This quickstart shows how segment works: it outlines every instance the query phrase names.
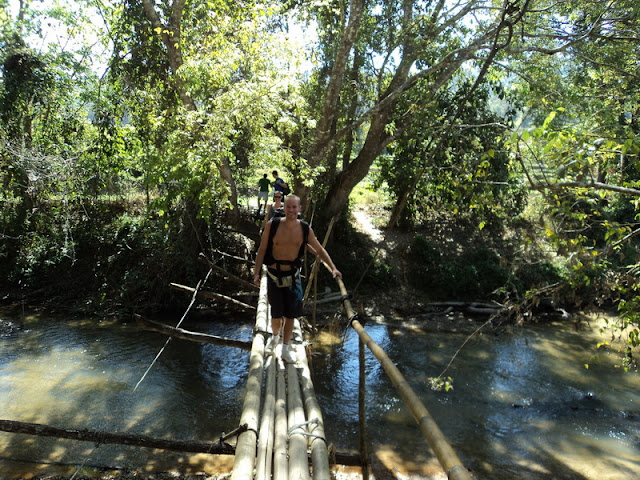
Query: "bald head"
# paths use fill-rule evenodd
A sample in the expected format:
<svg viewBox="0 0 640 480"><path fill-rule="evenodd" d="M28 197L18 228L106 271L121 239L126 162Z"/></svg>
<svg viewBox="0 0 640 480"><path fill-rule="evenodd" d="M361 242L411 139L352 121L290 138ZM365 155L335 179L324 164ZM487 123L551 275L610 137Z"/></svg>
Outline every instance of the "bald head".
<svg viewBox="0 0 640 480"><path fill-rule="evenodd" d="M291 200L291 202L295 202L299 207L301 205L301 201L299 197L297 195L293 195L293 194L286 197L285 204L288 204Z"/></svg>

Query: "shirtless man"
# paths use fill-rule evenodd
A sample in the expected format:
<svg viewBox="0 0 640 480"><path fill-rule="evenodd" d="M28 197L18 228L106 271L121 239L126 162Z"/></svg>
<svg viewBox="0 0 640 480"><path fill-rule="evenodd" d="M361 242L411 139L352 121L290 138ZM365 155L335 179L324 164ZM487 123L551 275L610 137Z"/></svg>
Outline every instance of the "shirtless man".
<svg viewBox="0 0 640 480"><path fill-rule="evenodd" d="M313 229L297 218L301 208L299 196L291 195L286 198L284 206L285 218L269 220L263 232L254 270L254 284L260 285L261 270L263 263L267 265L268 279L267 278L268 297L271 308L271 318L273 335L267 346L267 353L278 353L278 349L282 349L282 359L289 363L296 363L288 344L292 337L294 318L303 316L303 293L300 275L300 260L304 251L303 242L305 229L308 228L307 247L331 268L334 277L342 278L342 274L335 266L329 255L316 238ZM274 222L278 222L272 243L273 248L269 249L269 235ZM283 345L279 347L281 326L284 319L284 326L282 335Z"/></svg>

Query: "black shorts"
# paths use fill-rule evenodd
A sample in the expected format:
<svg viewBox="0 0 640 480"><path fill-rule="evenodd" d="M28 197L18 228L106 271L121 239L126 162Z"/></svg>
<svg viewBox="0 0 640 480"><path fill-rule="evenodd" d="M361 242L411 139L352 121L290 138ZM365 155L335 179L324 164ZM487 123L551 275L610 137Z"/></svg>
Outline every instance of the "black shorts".
<svg viewBox="0 0 640 480"><path fill-rule="evenodd" d="M279 287L271 277L267 274L267 290L268 298L271 309L271 318L280 318L284 317L293 319L304 315L303 306L303 295L302 284L300 275L297 271L294 275L291 286L283 287ZM276 274L277 270L269 269L271 273Z"/></svg>

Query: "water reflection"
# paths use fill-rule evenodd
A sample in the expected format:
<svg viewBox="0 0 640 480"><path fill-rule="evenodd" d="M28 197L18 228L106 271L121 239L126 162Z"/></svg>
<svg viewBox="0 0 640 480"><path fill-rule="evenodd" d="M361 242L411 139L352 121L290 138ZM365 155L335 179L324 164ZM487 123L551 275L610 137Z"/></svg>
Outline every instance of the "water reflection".
<svg viewBox="0 0 640 480"><path fill-rule="evenodd" d="M246 379L247 351L173 340L135 392L134 387L165 342L163 335L140 331L134 326L113 322L78 321L28 318L23 331L0 340L0 418L46 424L62 428L90 429L139 434L176 439L215 440L223 432L237 427ZM37 473L74 473L80 463L113 467L169 470L178 467L185 471L215 471L220 465L209 456L187 455L114 445L102 445L94 451L94 446L83 442L5 433L0 433L0 472L8 478ZM251 329L239 324L229 325L198 325L201 332L251 339Z"/></svg>
<svg viewBox="0 0 640 480"><path fill-rule="evenodd" d="M601 362L585 370L584 363L591 363L598 330L577 332L562 326L515 328L501 336L477 335L461 350L446 374L454 378L454 391L436 393L429 388L429 378L439 375L465 339L464 335L438 334L367 324L367 332L390 356L434 417L464 463L480 479L553 479L614 480L640 478L640 381L637 374L626 374L612 366L619 357L601 353ZM135 393L134 387L165 342L164 336L121 323L29 318L23 331L0 339L0 418L48 424L59 427L119 431L176 439L212 440L237 426L245 390L248 351L172 340ZM0 470L6 477L42 473L74 473L80 464L160 471L178 469L182 473L204 471L210 473L229 468L233 458L183 454L116 445L95 446L82 442L0 433ZM440 469L412 417L373 355L366 351L367 427L372 450L391 475L411 475L415 478L435 477ZM358 337L349 329L342 338L327 331L314 340L312 369L315 388L325 418L327 438L341 450L358 449ZM252 337L250 325L213 323L188 326L194 330L248 340Z"/></svg>
<svg viewBox="0 0 640 480"><path fill-rule="evenodd" d="M378 325L366 325L367 331L388 353L437 421L465 465L473 470L477 478L570 479L640 479L640 378L613 367L618 354L602 355L601 363L585 369L584 365L592 362L593 348L597 341L597 330L576 332L564 326L517 328L502 336L479 335L464 347L446 374L454 377L454 390L450 392L432 392L427 378L439 375L466 337L461 335L419 334ZM408 410L400 400L383 371L372 365L372 354L367 351L367 413L369 432L376 450L386 452L384 461L388 469L420 474L414 467L416 458L431 460L432 456ZM315 361L316 383L321 403L325 407L328 436L341 448L357 448L357 335L351 331L345 344L336 354Z"/></svg>

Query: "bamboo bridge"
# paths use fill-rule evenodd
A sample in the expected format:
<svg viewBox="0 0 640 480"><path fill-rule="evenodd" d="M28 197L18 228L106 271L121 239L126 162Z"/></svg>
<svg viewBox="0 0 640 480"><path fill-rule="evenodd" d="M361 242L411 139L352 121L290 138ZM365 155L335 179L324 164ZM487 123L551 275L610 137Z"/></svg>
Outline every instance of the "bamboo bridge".
<svg viewBox="0 0 640 480"><path fill-rule="evenodd" d="M297 364L285 364L271 355L264 356L266 340L271 334L268 310L266 276L263 272L250 358L247 386L240 423L247 427L237 438L232 480L262 480L271 478L279 480L331 480L330 464L339 460L329 450L324 428L322 413L316 398L304 349L300 323L296 321L292 345L295 345ZM361 349L361 378L364 370L364 346L370 349L382 366L410 410L449 479L454 480L471 480L471 476L467 469L463 466L430 414L399 371L378 345L369 337L352 308L342 280L338 278L343 304L351 326L359 334ZM366 447L362 445L359 463L363 470L363 478L368 478Z"/></svg>
<svg viewBox="0 0 640 480"><path fill-rule="evenodd" d="M364 346L368 348L378 360L411 412L448 478L452 480L472 480L469 471L463 466L436 423L396 366L366 332L351 305L348 293L341 279L336 278L345 312L353 329L358 333L360 340L360 412L361 434L360 456L348 455L331 452L325 433L322 412L315 395L303 339L302 327L296 319L291 345L295 350L296 364L287 364L273 355L265 355L265 345L272 334L267 295L267 276L263 267L248 367L248 378L235 449L235 457L231 480L294 480L328 480L332 478L330 464L357 465L362 468L363 478L368 478L369 472L364 434ZM234 282L251 288L255 286L225 271L201 254L199 259ZM322 262L315 261L305 293L305 303L308 299L311 285L316 285L317 271ZM173 284L173 287L193 292L194 298L199 292L199 285L194 289ZM322 246L326 244L333 222L331 222ZM238 302L226 297L227 302Z"/></svg>
<svg viewBox="0 0 640 480"><path fill-rule="evenodd" d="M192 300L184 318L198 296L223 300L239 307L255 310L256 318L252 342L218 337L179 329L182 319L175 328L137 317L138 324L143 328L169 335L167 342L173 337L240 348L250 351L246 390L238 429L224 435L216 442L179 441L100 431L55 428L44 425L4 420L0 420L0 431L67 438L99 444L115 443L189 452L235 455L231 480L311 480L331 480L332 474L331 465L349 465L361 467L364 479L370 476L364 431L364 376L364 348L368 348L379 362L409 409L446 475L452 480L472 480L469 471L463 466L431 415L392 361L367 333L351 305L347 291L341 279L336 277L342 303L350 325L360 336L360 414L361 436L360 455L341 454L330 449L325 433L322 412L315 395L306 353L301 324L296 320L291 344L295 350L297 363L287 365L273 355L265 355L265 344L272 334L267 295L267 278L264 268L256 307L216 293L202 291L201 287L212 271L217 271L233 281L256 290L256 286L217 267L201 253L200 258L211 267L208 276L194 288L173 284L173 288L192 293ZM315 280L319 262L315 262L310 284ZM235 445L228 441L235 437Z"/></svg>
<svg viewBox="0 0 640 480"><path fill-rule="evenodd" d="M360 336L360 412L361 436L359 456L331 451L325 432L321 408L316 398L307 358L301 324L296 318L291 346L295 351L296 364L288 364L273 355L265 355L266 343L272 334L267 295L267 274L263 267L257 307L244 304L232 298L200 290L201 282L194 288L173 284L173 288L193 293L192 302L198 296L212 298L257 311L252 342L245 342L199 334L161 325L138 317L138 323L144 328L191 340L243 348L250 351L247 385L238 429L226 437L236 436L236 445L220 444L218 453L227 453L232 450L235 456L230 480L331 480L331 464L357 466L362 469L363 478L369 478L368 457L364 435L364 346L368 348L379 362L409 409L449 480L472 480L469 471L463 466L431 415L392 361L367 333L351 305L348 293L342 279L336 278L341 300L350 325ZM201 253L199 259L215 271L236 284L255 290L255 285L224 270ZM322 262L315 260L304 296L306 304L312 285L317 286L317 271ZM323 244L325 246L333 224L332 220Z"/></svg>

